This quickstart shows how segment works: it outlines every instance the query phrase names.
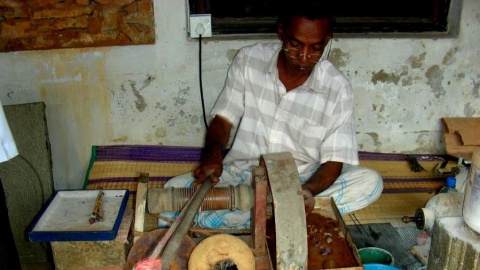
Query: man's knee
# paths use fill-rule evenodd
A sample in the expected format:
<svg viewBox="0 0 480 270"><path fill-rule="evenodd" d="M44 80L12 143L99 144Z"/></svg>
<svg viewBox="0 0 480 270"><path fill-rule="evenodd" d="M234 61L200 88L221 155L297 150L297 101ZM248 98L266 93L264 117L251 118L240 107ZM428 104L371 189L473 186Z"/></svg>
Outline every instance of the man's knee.
<svg viewBox="0 0 480 270"><path fill-rule="evenodd" d="M363 167L359 167L355 173L356 180L358 187L361 191L359 194L361 198L358 198L357 204L355 208L360 209L358 208L363 208L372 203L376 201L382 195L383 187L383 180L381 175L376 171L372 169Z"/></svg>
<svg viewBox="0 0 480 270"><path fill-rule="evenodd" d="M368 168L362 168L366 171L364 172L365 176L364 179L366 185L365 186L370 190L369 194L371 194L368 200L372 203L377 200L380 196L383 190L383 180L380 174L376 171L372 169Z"/></svg>
<svg viewBox="0 0 480 270"><path fill-rule="evenodd" d="M353 201L346 204L351 204L344 210L348 211L352 211L357 210L363 208L376 201L381 196L383 189L383 180L380 174L376 171L372 169L364 167L357 167L353 169L348 171L344 177L349 179L351 193L349 192Z"/></svg>

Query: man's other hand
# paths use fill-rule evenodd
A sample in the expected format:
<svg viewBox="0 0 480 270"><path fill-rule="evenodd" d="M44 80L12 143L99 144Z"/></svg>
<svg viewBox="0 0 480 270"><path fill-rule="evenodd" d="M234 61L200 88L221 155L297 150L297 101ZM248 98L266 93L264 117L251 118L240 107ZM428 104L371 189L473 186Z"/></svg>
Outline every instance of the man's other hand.
<svg viewBox="0 0 480 270"><path fill-rule="evenodd" d="M304 201L305 211L306 216L307 216L313 211L315 204L315 200L311 191L308 189L304 187L303 186L302 191Z"/></svg>

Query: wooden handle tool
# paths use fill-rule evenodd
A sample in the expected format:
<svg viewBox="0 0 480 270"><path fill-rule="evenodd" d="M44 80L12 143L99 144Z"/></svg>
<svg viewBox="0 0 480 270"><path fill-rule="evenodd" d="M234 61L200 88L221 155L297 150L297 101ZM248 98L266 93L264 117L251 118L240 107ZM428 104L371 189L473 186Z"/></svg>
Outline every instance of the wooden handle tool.
<svg viewBox="0 0 480 270"><path fill-rule="evenodd" d="M102 188L99 192L95 201L95 204L89 219L89 223L92 224L96 222L100 222L103 221L103 214L101 209L103 202L103 197L104 193Z"/></svg>

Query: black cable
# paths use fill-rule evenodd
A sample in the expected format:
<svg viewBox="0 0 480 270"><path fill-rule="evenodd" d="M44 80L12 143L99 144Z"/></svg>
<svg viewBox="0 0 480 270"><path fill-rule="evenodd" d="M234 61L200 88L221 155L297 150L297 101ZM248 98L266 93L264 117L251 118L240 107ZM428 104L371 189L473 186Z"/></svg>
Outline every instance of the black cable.
<svg viewBox="0 0 480 270"><path fill-rule="evenodd" d="M202 75L202 46L201 48L202 40L202 35L199 35L199 78L200 90L202 106L203 116L205 128L208 129L208 126L206 118L205 107L204 96L203 92Z"/></svg>

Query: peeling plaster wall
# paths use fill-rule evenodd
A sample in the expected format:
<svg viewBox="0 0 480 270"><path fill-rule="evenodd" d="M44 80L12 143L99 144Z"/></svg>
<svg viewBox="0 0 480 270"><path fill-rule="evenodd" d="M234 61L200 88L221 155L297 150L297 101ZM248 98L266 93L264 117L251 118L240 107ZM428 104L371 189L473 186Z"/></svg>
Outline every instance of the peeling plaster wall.
<svg viewBox="0 0 480 270"><path fill-rule="evenodd" d="M188 40L186 32L186 1L170 0L155 0L156 44L131 46L0 53L0 98L5 105L43 101L46 105L46 112L52 151L55 190L82 188L91 152L91 145L124 144L152 144L202 146L204 127L199 87L198 56L198 40ZM356 96L357 135L360 149L366 151L410 153L445 153L440 118L458 116L480 116L480 47L480 0L463 0L459 36L450 38L337 38L332 45L330 58L351 80ZM237 50L245 45L268 40L232 40L224 41L203 39L203 85L206 110L210 110L223 85L227 69Z"/></svg>

